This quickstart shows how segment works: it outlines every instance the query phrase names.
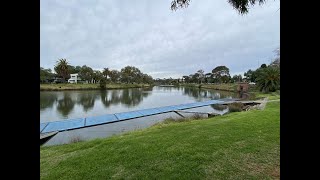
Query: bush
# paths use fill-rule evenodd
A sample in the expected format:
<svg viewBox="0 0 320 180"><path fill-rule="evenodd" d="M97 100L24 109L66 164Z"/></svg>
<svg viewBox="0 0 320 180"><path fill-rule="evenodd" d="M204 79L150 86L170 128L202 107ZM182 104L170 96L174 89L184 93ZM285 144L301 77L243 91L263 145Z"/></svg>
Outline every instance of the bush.
<svg viewBox="0 0 320 180"><path fill-rule="evenodd" d="M102 89L105 89L106 87L106 80L105 79L101 79L99 83L99 87Z"/></svg>
<svg viewBox="0 0 320 180"><path fill-rule="evenodd" d="M229 112L241 112L244 106L242 103L236 102L234 103L232 103L228 105L229 109Z"/></svg>
<svg viewBox="0 0 320 180"><path fill-rule="evenodd" d="M211 106L216 110L221 111L222 111L226 109L227 107L228 106L217 104L215 104Z"/></svg>

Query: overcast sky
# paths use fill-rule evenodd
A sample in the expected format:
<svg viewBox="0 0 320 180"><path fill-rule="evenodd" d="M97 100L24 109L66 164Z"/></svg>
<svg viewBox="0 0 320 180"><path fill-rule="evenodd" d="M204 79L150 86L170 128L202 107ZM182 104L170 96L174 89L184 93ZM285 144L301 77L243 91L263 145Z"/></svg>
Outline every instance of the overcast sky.
<svg viewBox="0 0 320 180"><path fill-rule="evenodd" d="M230 69L231 75L242 74L249 69L255 69L263 63L269 64L271 59L275 56L274 50L280 46L280 1L268 0L265 5L252 7L247 15L242 16L225 0L192 0L188 8L180 9L175 12L170 10L171 0L49 0L41 1L40 12L40 66L46 68L53 68L57 60L64 57L72 65L87 65L98 71L106 67L119 70L128 65L136 67L155 78L179 78L183 75L189 75L202 68L207 73L217 66L224 65Z"/></svg>

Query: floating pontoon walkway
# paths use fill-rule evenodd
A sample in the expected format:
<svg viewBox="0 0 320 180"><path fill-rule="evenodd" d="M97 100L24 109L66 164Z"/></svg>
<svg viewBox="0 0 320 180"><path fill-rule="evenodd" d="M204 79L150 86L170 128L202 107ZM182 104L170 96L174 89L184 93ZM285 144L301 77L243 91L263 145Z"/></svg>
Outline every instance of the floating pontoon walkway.
<svg viewBox="0 0 320 180"><path fill-rule="evenodd" d="M200 107L215 104L222 104L226 102L231 100L229 99L221 99L219 100L211 100L202 102L198 102L192 103L169 106L154 108L140 110L136 111L126 112L120 113L110 114L99 116L83 118L73 119L68 119L60 121L48 122L44 123L40 123L40 133L45 133L55 131L63 131L82 128L99 125L117 122L131 119L154 115L159 114L177 111L177 110L181 110Z"/></svg>

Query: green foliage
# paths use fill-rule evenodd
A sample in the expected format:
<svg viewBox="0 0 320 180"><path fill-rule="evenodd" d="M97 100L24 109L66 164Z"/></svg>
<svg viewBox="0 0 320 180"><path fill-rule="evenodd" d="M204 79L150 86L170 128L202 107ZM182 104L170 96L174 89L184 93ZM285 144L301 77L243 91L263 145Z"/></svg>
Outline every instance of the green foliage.
<svg viewBox="0 0 320 180"><path fill-rule="evenodd" d="M220 82L227 83L228 83L231 78L229 72L229 68L228 68L225 66L218 66L212 70L212 76L217 82L222 83Z"/></svg>
<svg viewBox="0 0 320 180"><path fill-rule="evenodd" d="M111 82L114 82L115 83L119 81L121 76L121 73L119 71L115 70L111 70L109 73L109 75Z"/></svg>
<svg viewBox="0 0 320 180"><path fill-rule="evenodd" d="M83 80L85 81L89 81L90 82L92 80L93 76L93 69L85 65L81 67L81 69L79 73L79 77Z"/></svg>
<svg viewBox="0 0 320 180"><path fill-rule="evenodd" d="M257 81L257 85L262 92L273 92L279 89L280 89L280 68L271 66L269 66L269 67L261 69L258 71L258 75L256 81Z"/></svg>
<svg viewBox="0 0 320 180"><path fill-rule="evenodd" d="M259 3L259 5L263 4L267 0L228 0L228 1L233 7L235 9L241 14L245 14L248 13L249 7L249 5L256 5L254 4ZM171 5L171 10L176 10L180 8L185 8L189 6L190 0L172 0Z"/></svg>
<svg viewBox="0 0 320 180"><path fill-rule="evenodd" d="M240 73L239 75L235 75L232 77L231 82L235 83L236 82L242 82L242 77Z"/></svg>
<svg viewBox="0 0 320 180"><path fill-rule="evenodd" d="M99 83L99 87L102 89L105 89L106 87L106 79L104 78L102 78Z"/></svg>
<svg viewBox="0 0 320 180"><path fill-rule="evenodd" d="M262 68L267 68L267 65L265 64L263 64L259 67Z"/></svg>
<svg viewBox="0 0 320 180"><path fill-rule="evenodd" d="M68 78L70 77L69 69L69 65L66 59L60 59L56 62L58 63L55 65L54 69L58 76L62 77L64 81Z"/></svg>
<svg viewBox="0 0 320 180"><path fill-rule="evenodd" d="M49 82L54 78L54 74L52 73L51 69L45 69L41 67L40 68L40 81L41 83L45 82Z"/></svg>

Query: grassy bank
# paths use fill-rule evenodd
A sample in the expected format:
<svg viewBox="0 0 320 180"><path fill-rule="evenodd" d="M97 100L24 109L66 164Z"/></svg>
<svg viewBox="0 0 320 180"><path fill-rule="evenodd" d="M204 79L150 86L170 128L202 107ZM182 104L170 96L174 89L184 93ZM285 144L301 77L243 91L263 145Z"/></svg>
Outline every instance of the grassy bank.
<svg viewBox="0 0 320 180"><path fill-rule="evenodd" d="M280 90L278 90L275 92L263 93L258 91L254 91L250 92L249 93L252 98L253 99L257 99L268 98L268 100L275 100L280 99Z"/></svg>
<svg viewBox="0 0 320 180"><path fill-rule="evenodd" d="M40 84L40 91L50 91L67 90L89 90L100 89L99 84L72 84L68 83L66 84ZM131 88L148 87L151 85L143 84L107 84L106 87L106 89L116 89Z"/></svg>
<svg viewBox="0 0 320 180"><path fill-rule="evenodd" d="M41 179L165 179L279 179L280 169L280 102L268 102L266 109L232 113L222 116L207 119L182 122L164 123L156 125L150 128L108 138L76 143L72 144L47 147L40 147L40 175Z"/></svg>
<svg viewBox="0 0 320 180"><path fill-rule="evenodd" d="M201 88L206 89L210 89L226 91L237 92L237 84L231 83L227 83L229 84L200 84L202 85L198 84L180 84L180 86L190 87L194 87L199 88L197 87L201 86Z"/></svg>

